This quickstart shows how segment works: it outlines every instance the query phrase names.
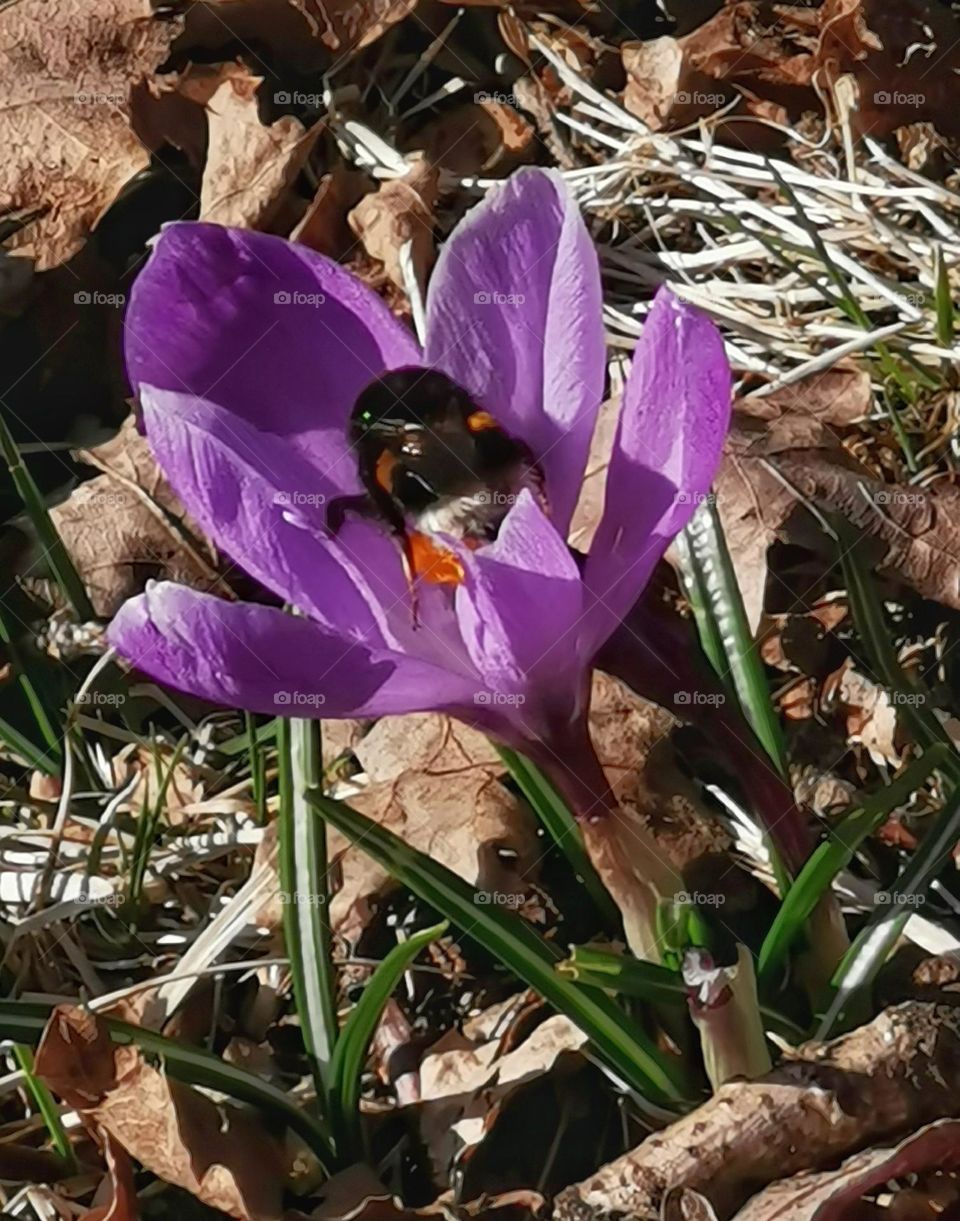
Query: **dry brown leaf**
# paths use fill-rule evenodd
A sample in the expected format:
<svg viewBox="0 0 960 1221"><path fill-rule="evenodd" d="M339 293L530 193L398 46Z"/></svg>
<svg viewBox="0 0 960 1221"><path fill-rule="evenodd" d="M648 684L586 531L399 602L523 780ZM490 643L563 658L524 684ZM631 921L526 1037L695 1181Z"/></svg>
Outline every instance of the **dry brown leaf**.
<svg viewBox="0 0 960 1221"><path fill-rule="evenodd" d="M508 95L477 93L473 101L443 113L416 131L412 138L416 148L422 148L429 161L460 177L488 173L493 170L504 172L527 158L534 150L535 131L531 125L508 100Z"/></svg>
<svg viewBox="0 0 960 1221"><path fill-rule="evenodd" d="M577 505L571 521L568 539L569 545L583 552L588 552L601 518L605 496L607 472L615 438L621 403L621 395L616 395L602 403L599 410Z"/></svg>
<svg viewBox="0 0 960 1221"><path fill-rule="evenodd" d="M678 723L673 714L640 697L621 682L598 670L593 677L590 717L591 738L611 788L628 815L635 812L679 871L705 855L728 848L732 840L703 804L696 787L678 765L671 736Z"/></svg>
<svg viewBox="0 0 960 1221"><path fill-rule="evenodd" d="M331 171L322 178L313 200L299 223L291 233L291 239L339 261L347 258L357 241L348 224L347 215L374 187L374 181L363 171L348 168L341 162L337 162Z"/></svg>
<svg viewBox="0 0 960 1221"><path fill-rule="evenodd" d="M955 18L949 7L926 0L909 0L893 6L885 0L827 0L815 10L805 5L770 5L759 0L729 0L707 20L682 37L622 45L623 63L628 76L624 105L653 128L676 127L713 112L741 94L739 111L781 121L822 107L814 86L818 80L836 83L846 75L855 80L860 102L851 116L857 131L885 137L902 126L928 122L947 135L960 133L960 118L954 103L956 74L960 67ZM740 140L773 139L772 133L752 129L747 137L742 122L735 128Z"/></svg>
<svg viewBox="0 0 960 1221"><path fill-rule="evenodd" d="M808 85L813 71L812 56L801 51L793 41L789 19L771 25L762 5L752 0L727 4L697 28L680 38L666 37L645 43L625 43L621 49L623 65L628 77L623 105L655 130L685 126L722 108L739 97L738 111L779 120L786 116L781 105L799 85ZM782 15L791 13L789 6L779 6ZM742 123L736 128L742 140L745 128Z"/></svg>
<svg viewBox="0 0 960 1221"><path fill-rule="evenodd" d="M299 1212L288 1212L283 1221L431 1221L434 1217L441 1221L517 1221L528 1221L538 1215L544 1204L544 1197L535 1192L526 1190L509 1191L466 1202L456 1200L454 1191L448 1191L432 1204L420 1209L406 1208L400 1199L392 1195L369 1167L358 1163L336 1174L325 1182L317 1192L322 1201L308 1216Z"/></svg>
<svg viewBox="0 0 960 1221"><path fill-rule="evenodd" d="M157 20L149 0L21 0L0 7L0 147L4 152L0 177L0 213L39 214L36 220L12 238L10 245L35 257L40 269L53 267L75 253L104 209L113 202L123 185L149 163L149 154L129 127L127 109L130 87L153 72L165 58L180 24Z"/></svg>
<svg viewBox="0 0 960 1221"><path fill-rule="evenodd" d="M662 130L666 126L678 104L677 97L681 90L681 80L684 75L684 54L680 43L676 38L666 36L652 40L639 42L625 42L621 47L623 65L627 75L627 84L623 98L625 108L655 131Z"/></svg>
<svg viewBox="0 0 960 1221"><path fill-rule="evenodd" d="M772 465L800 494L821 508L842 514L867 537L880 544L878 566L887 577L953 609L960 609L960 489L945 483L922 489L914 486L886 484L847 467L828 462L821 457L787 453L775 457Z"/></svg>
<svg viewBox="0 0 960 1221"><path fill-rule="evenodd" d="M780 454L787 453L802 461L824 460L825 464L846 459L835 436L818 420L805 414L788 414L767 422L756 420L737 412L734 417L715 485L717 504L751 629L756 630L762 614L767 577L767 550L783 531L784 524L797 507L797 497L767 466Z"/></svg>
<svg viewBox="0 0 960 1221"><path fill-rule="evenodd" d="M181 759L169 770L176 751L168 745L152 743L148 746L132 741L110 761L115 786L120 789L136 776L136 784L118 809L136 814L147 808L154 808L161 786L165 786L164 813L171 826L184 823L184 809L203 800L205 790L197 767L190 760Z"/></svg>
<svg viewBox="0 0 960 1221"><path fill-rule="evenodd" d="M729 80L762 93L765 88L807 86L814 73L812 30L803 6L777 5L775 11L776 19L771 21L770 6L755 0L730 0L712 18L680 40L690 67L716 81Z"/></svg>
<svg viewBox="0 0 960 1221"><path fill-rule="evenodd" d="M147 1063L135 1045L114 1045L103 1021L76 1006L56 1007L44 1032L36 1057L36 1074L94 1129L102 1129L147 1169L165 1181L188 1190L206 1204L243 1221L265 1221L279 1217L286 1169L283 1151L250 1112L216 1104L205 1095L167 1077Z"/></svg>
<svg viewBox="0 0 960 1221"><path fill-rule="evenodd" d="M887 690L856 670L852 658L847 658L837 674L829 677L824 684L824 702L829 699L845 717L845 736L849 743L862 745L877 765L897 769L903 760L897 743L898 713Z"/></svg>
<svg viewBox="0 0 960 1221"><path fill-rule="evenodd" d="M185 513L161 475L148 446L130 417L114 439L82 455L90 462L109 472L78 486L64 502L51 508L51 517L87 589L98 615L109 618L126 599L141 591L148 579L161 577L208 589L217 583L210 559L184 541L174 526L165 520L165 513L181 521Z"/></svg>
<svg viewBox="0 0 960 1221"><path fill-rule="evenodd" d="M753 394L740 398L737 402L738 411L757 419L775 420L793 414L810 416L826 425L844 427L867 416L873 407L873 393L871 377L861 366L839 363L828 370L767 394Z"/></svg>
<svg viewBox="0 0 960 1221"><path fill-rule="evenodd" d="M365 722L351 719L342 720L323 720L321 726L322 761L324 769L328 768L341 756L353 752L363 737L365 729Z"/></svg>
<svg viewBox="0 0 960 1221"><path fill-rule="evenodd" d="M200 215L203 220L226 225L267 230L276 216L321 130L319 124L307 131L295 117L285 116L266 127L259 119L256 93L263 79L248 73L232 73L216 90L207 107L209 133L207 157L201 188Z"/></svg>
<svg viewBox="0 0 960 1221"><path fill-rule="evenodd" d="M375 41L387 30L410 14L417 6L419 0L291 0L305 14L314 34L330 49L341 54L362 48Z"/></svg>
<svg viewBox="0 0 960 1221"><path fill-rule="evenodd" d="M432 265L435 255L433 210L438 199L438 171L425 157L418 157L404 177L385 182L376 193L365 196L349 214L349 224L371 257L382 262L387 275L398 288L405 289L405 282L399 259L401 247L411 241L413 265L421 286L425 285L427 273Z"/></svg>
<svg viewBox="0 0 960 1221"><path fill-rule="evenodd" d="M185 32L174 48L180 58L206 58L228 46L263 52L264 61L282 64L298 76L306 77L327 70L348 54L370 44L414 10L418 0L203 0L197 0L187 11Z"/></svg>
<svg viewBox="0 0 960 1221"><path fill-rule="evenodd" d="M207 108L214 95L227 79L248 77L248 71L240 64L191 64L182 72L155 76L140 83L131 93L131 122L134 130L143 143L152 150L157 150L168 144L183 151L197 170L202 170L206 157L208 138Z"/></svg>
<svg viewBox="0 0 960 1221"><path fill-rule="evenodd" d="M522 1085L551 1071L562 1057L578 1052L586 1042L586 1037L568 1018L558 1015L547 1018L518 1046L504 1052L504 1041L498 1037L477 1045L463 1046L462 1037L450 1040L461 1045L446 1047L443 1039L420 1063L420 1100L412 1105L424 1146L428 1150L436 1182L446 1182L450 1170L483 1141L495 1111Z"/></svg>
<svg viewBox="0 0 960 1221"><path fill-rule="evenodd" d="M815 60L831 80L850 72L859 86L859 105L851 118L859 132L876 136L886 135L904 125L928 121L946 135L960 135L960 114L956 105L956 82L960 64L955 15L950 8L927 0L902 0L894 6L883 0L826 0L820 11L822 33Z"/></svg>
<svg viewBox="0 0 960 1221"><path fill-rule="evenodd" d="M428 713L381 718L366 735L358 740L356 726L349 736L352 748L371 783L349 797L350 804L482 889L513 895L523 893L536 878L534 866L539 856L535 825L527 808L507 791L498 779L504 769L497 753L482 734L441 714ZM331 920L339 932L350 940L357 938L368 923L373 902L395 886L389 875L361 851L347 847L345 841L334 833L330 851L343 853L338 862L342 884L331 905Z"/></svg>
<svg viewBox="0 0 960 1221"><path fill-rule="evenodd" d="M370 781L377 783L392 781L409 771L428 770L434 774L455 773L478 769L491 778L497 778L503 774L504 767L499 755L486 736L479 731L439 714L427 713L381 718L353 748Z"/></svg>

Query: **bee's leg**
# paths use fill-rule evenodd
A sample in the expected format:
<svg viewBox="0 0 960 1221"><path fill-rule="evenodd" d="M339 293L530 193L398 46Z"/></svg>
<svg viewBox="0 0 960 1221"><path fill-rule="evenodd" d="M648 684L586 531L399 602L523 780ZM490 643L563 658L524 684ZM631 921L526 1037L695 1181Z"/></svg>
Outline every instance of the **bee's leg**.
<svg viewBox="0 0 960 1221"><path fill-rule="evenodd" d="M416 560L413 548L412 537L404 525L396 532L401 544L404 569L410 597L412 617L412 625L415 630L419 625Z"/></svg>

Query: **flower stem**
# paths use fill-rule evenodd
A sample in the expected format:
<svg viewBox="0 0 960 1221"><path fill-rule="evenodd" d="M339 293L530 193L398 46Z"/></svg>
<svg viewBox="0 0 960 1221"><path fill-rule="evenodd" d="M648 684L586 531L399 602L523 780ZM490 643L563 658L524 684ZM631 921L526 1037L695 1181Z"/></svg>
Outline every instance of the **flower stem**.
<svg viewBox="0 0 960 1221"><path fill-rule="evenodd" d="M716 967L708 952L698 949L690 949L684 958L683 973L688 990L688 1002L692 1018L699 1031L706 1069L715 1091L726 1081L739 1077L754 1079L769 1071L772 1067L759 1007L752 957L746 947L738 944L738 963L731 967Z"/></svg>
<svg viewBox="0 0 960 1221"><path fill-rule="evenodd" d="M621 807L612 791L590 741L585 720L552 732L550 739L525 748L567 803L579 826L591 862L620 909L630 950L640 959L657 962L661 959L656 917L659 900L670 898L683 887L683 880L638 815Z"/></svg>

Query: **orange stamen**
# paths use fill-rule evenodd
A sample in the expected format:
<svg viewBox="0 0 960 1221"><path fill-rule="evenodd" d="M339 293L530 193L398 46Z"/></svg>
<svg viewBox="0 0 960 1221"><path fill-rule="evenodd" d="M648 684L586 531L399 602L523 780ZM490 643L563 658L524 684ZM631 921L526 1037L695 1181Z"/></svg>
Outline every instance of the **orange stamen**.
<svg viewBox="0 0 960 1221"><path fill-rule="evenodd" d="M499 427L496 420L490 413L481 410L471 413L466 420L466 424L469 431L474 433L497 428Z"/></svg>
<svg viewBox="0 0 960 1221"><path fill-rule="evenodd" d="M385 449L377 460L375 470L375 479L378 485L388 494L392 493L392 477L393 471L399 461L390 451Z"/></svg>
<svg viewBox="0 0 960 1221"><path fill-rule="evenodd" d="M436 545L428 536L415 532L408 535L407 542L407 554L412 570L411 579L420 579L431 584L458 586L464 580L464 571L462 565L453 553Z"/></svg>

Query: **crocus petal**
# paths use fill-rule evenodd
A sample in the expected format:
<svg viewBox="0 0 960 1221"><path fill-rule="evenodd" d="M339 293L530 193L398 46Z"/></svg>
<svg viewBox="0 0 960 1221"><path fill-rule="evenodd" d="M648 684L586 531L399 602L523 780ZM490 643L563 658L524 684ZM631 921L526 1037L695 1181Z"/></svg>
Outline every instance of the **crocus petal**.
<svg viewBox="0 0 960 1221"><path fill-rule="evenodd" d="M227 602L173 583L159 583L125 604L109 626L107 639L130 664L161 683L212 702L268 714L341 717L372 717L416 711L455 709L470 702L477 683L389 650L372 648L307 620L263 605Z"/></svg>
<svg viewBox="0 0 960 1221"><path fill-rule="evenodd" d="M604 511L585 566L584 582L596 601L585 623L585 647L598 648L634 604L670 541L688 522L709 491L718 466L729 423L731 404L731 375L720 332L708 318L665 289L657 295L637 346L625 390L613 453L608 471Z"/></svg>
<svg viewBox="0 0 960 1221"><path fill-rule="evenodd" d="M239 416L201 398L145 386L141 393L142 415L153 453L188 511L215 541L254 578L281 598L326 624L350 623L356 635L383 644L383 616L377 617L381 590L367 588L351 560L368 548L371 553L362 567L376 571L391 543L370 523L350 523L349 553L340 540L330 541L325 528L325 506L336 489L283 439L255 428ZM398 571L400 559L394 550L390 555Z"/></svg>
<svg viewBox="0 0 960 1221"><path fill-rule="evenodd" d="M231 409L259 428L285 437L346 488L355 488L356 463L347 452L346 420L359 392L386 369L420 362L418 344L375 294L343 268L303 246L268 235L198 223L177 223L164 229L133 287L125 321L125 352L128 375L136 391L143 383L207 398Z"/></svg>
<svg viewBox="0 0 960 1221"><path fill-rule="evenodd" d="M596 251L576 206L558 174L540 169L521 169L467 214L441 250L428 291L426 358L469 391L511 434L527 442L544 469L552 520L565 537L578 493L604 385L605 356L600 275Z"/></svg>
<svg viewBox="0 0 960 1221"><path fill-rule="evenodd" d="M527 713L533 722L558 692L572 719L579 692L579 676L585 668L575 653L576 628L584 602L579 570L563 540L527 490L521 494L503 522L496 541L477 552L462 551L466 579L456 592L456 610L465 647L485 686L508 714L513 704L519 720Z"/></svg>

